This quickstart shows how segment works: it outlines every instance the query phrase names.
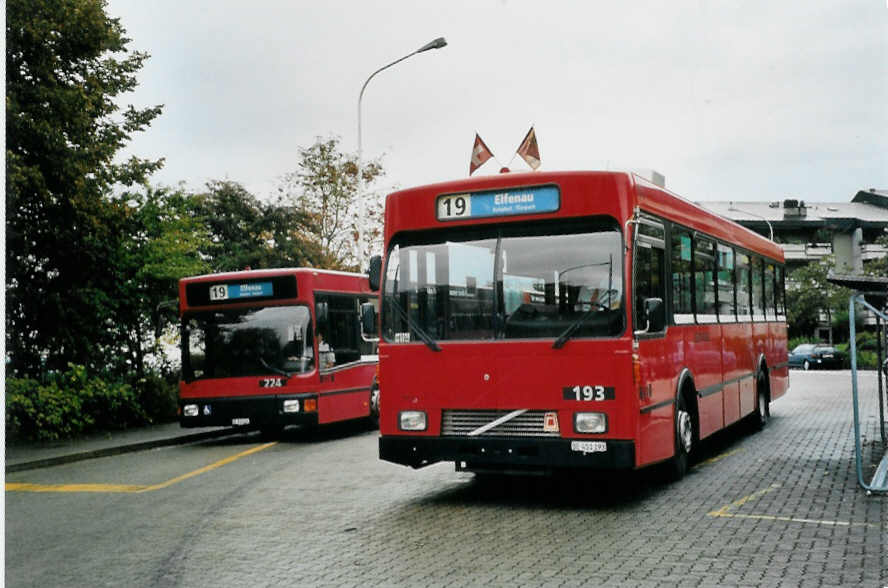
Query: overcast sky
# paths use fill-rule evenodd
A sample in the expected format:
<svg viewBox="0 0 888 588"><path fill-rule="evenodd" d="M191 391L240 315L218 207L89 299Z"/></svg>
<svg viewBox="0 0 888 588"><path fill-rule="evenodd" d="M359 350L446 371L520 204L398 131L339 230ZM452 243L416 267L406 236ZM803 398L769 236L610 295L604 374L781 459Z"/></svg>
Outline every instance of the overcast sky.
<svg viewBox="0 0 888 588"><path fill-rule="evenodd" d="M361 85L373 71L442 35L449 46L419 54L379 74L370 82L363 99L363 155L384 158L384 189L466 177L474 133L478 132L502 164L507 164L532 123L536 128L543 170L649 168L665 174L667 187L692 200L775 200L793 196L808 201L848 201L859 188L888 188L888 7L885 0L603 2L459 1L436 2L108 0L108 14L121 19L135 49L151 53L136 91L123 100L140 107L164 103L164 113L130 144L130 154L167 158L153 182L199 189L210 179L238 180L259 198L271 196L282 175L297 168L298 148L310 146L317 137L340 136L346 151L357 152L357 102ZM475 174L498 174L499 166L493 159ZM513 171L528 169L518 157L510 164Z"/></svg>

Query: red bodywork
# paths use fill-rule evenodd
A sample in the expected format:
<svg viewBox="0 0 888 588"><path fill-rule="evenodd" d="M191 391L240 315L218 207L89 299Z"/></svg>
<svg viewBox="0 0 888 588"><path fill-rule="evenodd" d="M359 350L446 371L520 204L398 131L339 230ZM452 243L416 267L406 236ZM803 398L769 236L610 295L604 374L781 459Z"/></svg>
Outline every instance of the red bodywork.
<svg viewBox="0 0 888 588"><path fill-rule="evenodd" d="M635 340L631 325L620 337L604 339L575 338L560 349L552 349L552 340L468 342L438 341L442 351L436 353L420 342L401 344L380 340L381 434L383 439L404 436L433 438L440 435L442 409L557 410L561 438L621 440L634 442L634 468L666 460L674 455L674 404L683 372L690 376L697 391L714 386L722 390L698 398L700 438L706 437L756 410L755 375L763 368L769 377L771 401L784 394L788 384L786 325L784 321L689 325L668 325L665 337ZM783 251L777 244L631 174L619 172L556 172L508 174L430 185L392 193L386 201L385 250L399 232L433 231L445 227L601 215L613 216L625 230L636 209L664 218L783 263ZM560 210L551 213L442 222L436 219L436 199L439 195L538 185L557 185L561 194ZM608 415L608 432L594 435L573 433L573 414L589 407L562 397L563 388L586 382L615 387L615 399L597 403L595 409ZM407 410L423 410L428 412L428 429L421 432L399 430L399 412ZM624 292L631 292L632 250L627 246L624 262ZM625 295L626 316L633 317L633 297ZM633 352L638 355L640 381L633 374Z"/></svg>
<svg viewBox="0 0 888 588"><path fill-rule="evenodd" d="M290 269L258 270L214 274L182 279L179 284L180 317L192 312L264 306L306 305L311 313L313 327L318 328L315 313L315 292L361 294L376 298L376 293L370 291L366 275L308 268ZM252 397L268 397L271 392L278 396L310 395L317 398L317 423L322 424L370 416L370 392L376 376L377 363L375 359L371 361L360 361L328 369L314 369L308 373L295 375L287 379L282 387L271 389L259 386L261 380L279 377L274 371L262 376L207 379L179 383L179 406L188 401L204 401L212 399L248 399ZM207 306L187 306L186 287L190 283L234 281L261 278L270 278L275 276L295 276L297 283L297 297L275 300L260 304L249 301ZM316 335L313 339L315 357L318 357L318 339Z"/></svg>

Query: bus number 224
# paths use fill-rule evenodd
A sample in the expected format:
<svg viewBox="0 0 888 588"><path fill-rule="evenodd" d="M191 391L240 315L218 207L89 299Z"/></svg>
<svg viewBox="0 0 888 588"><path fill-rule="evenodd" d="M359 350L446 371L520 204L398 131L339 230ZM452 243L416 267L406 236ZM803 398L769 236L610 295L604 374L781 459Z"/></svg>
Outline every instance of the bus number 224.
<svg viewBox="0 0 888 588"><path fill-rule="evenodd" d="M607 387L599 385L578 385L576 386L563 388L563 400L588 401L598 401L611 400L615 398L615 392L613 387Z"/></svg>

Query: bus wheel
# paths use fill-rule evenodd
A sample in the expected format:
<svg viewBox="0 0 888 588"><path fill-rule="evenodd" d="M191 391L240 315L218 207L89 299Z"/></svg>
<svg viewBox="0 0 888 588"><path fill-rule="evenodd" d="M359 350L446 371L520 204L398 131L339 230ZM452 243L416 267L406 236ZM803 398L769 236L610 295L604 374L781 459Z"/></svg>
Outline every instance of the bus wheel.
<svg viewBox="0 0 888 588"><path fill-rule="evenodd" d="M694 428L693 419L688 407L684 393L678 395L675 416L675 454L668 464L668 478L674 482L680 479L687 473L690 454L693 449L694 437Z"/></svg>
<svg viewBox="0 0 888 588"><path fill-rule="evenodd" d="M769 404L766 383L766 379L764 374L760 374L757 380L756 387L757 399L756 406L756 410L753 423L756 430L760 430L764 429L770 419Z"/></svg>
<svg viewBox="0 0 888 588"><path fill-rule="evenodd" d="M374 428L379 428L379 403L380 393L378 385L374 384L370 392L370 408L369 421Z"/></svg>

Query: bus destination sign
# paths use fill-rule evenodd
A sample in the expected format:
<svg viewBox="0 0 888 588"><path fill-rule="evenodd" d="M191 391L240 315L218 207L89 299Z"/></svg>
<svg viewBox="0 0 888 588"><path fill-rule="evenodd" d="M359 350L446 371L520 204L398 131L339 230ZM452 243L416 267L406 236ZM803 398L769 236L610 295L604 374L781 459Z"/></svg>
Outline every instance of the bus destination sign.
<svg viewBox="0 0 888 588"><path fill-rule="evenodd" d="M534 186L473 193L442 195L437 200L437 220L450 220L543 213L558 211L560 202L560 194L557 186Z"/></svg>
<svg viewBox="0 0 888 588"><path fill-rule="evenodd" d="M252 282L254 283L230 284L215 284L210 286L209 291L209 299L213 302L248 298L263 297L268 297L273 296L273 286L272 282Z"/></svg>

